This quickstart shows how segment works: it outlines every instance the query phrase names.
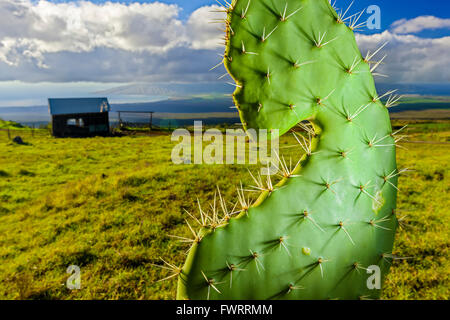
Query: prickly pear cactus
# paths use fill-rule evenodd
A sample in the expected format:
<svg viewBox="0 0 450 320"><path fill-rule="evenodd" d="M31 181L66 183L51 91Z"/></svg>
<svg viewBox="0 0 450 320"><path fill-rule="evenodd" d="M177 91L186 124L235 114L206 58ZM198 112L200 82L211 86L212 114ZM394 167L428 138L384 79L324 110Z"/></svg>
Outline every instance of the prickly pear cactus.
<svg viewBox="0 0 450 320"><path fill-rule="evenodd" d="M382 279L388 272L397 223L394 212L396 205L398 171L396 166L395 141L387 109L377 94L371 70L373 65L372 56L364 58L357 47L353 31L358 27L356 16L345 17L337 13L327 0L234 0L227 9L227 45L223 63L237 84L234 99L245 128L278 129L282 135L302 121L310 121L311 141L299 139L306 153L294 170L284 170L284 179L276 186L260 184L261 196L250 208L240 194L242 208L239 215L221 220L211 219L210 224L202 214L200 223L204 226L196 235L184 266L178 273L178 299L341 299L378 298L380 291L367 288L368 266L380 266Z"/></svg>

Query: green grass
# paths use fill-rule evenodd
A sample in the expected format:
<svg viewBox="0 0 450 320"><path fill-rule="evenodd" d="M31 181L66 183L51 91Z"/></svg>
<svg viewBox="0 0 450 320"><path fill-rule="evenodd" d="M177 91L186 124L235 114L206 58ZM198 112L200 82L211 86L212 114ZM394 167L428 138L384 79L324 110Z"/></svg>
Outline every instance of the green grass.
<svg viewBox="0 0 450 320"><path fill-rule="evenodd" d="M28 145L16 145L7 140L6 132L0 133L0 299L174 299L176 289L175 281L155 282L169 274L151 264L160 263L159 257L164 257L178 265L183 264L185 247L167 235L188 235L189 231L184 222L184 209L196 213L196 197L204 204L213 200L216 184L220 187L225 199L236 200L235 188L242 178L244 185L252 182L245 165L174 165L171 161L171 151L174 144L168 135L78 139L56 139L40 134L23 136ZM407 226L398 232L395 255L414 258L394 262L384 290L383 299L448 299L450 295L449 283L450 265L448 257L449 241L449 147L450 128L448 124L442 125L412 124L410 140L440 142L440 144L425 144L403 143L409 150L399 149L398 158L400 168L408 167L415 170L400 178L399 216L406 215ZM82 290L69 291L66 287L66 269L71 263L81 267ZM282 138L281 147L294 144L292 138ZM300 151L296 149L283 149L296 159ZM252 169L258 166L247 166Z"/></svg>
<svg viewBox="0 0 450 320"><path fill-rule="evenodd" d="M28 128L16 122L12 121L6 121L0 118L0 129L13 129L15 130L28 129Z"/></svg>

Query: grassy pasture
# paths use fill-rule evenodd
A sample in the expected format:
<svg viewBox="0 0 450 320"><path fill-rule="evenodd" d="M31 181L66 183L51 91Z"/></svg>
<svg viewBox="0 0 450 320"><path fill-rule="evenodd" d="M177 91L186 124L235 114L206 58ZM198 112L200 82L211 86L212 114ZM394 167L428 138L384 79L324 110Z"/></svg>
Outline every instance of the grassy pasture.
<svg viewBox="0 0 450 320"><path fill-rule="evenodd" d="M174 299L176 287L175 281L155 282L169 274L152 265L162 257L178 265L182 264L186 248L167 235L188 235L189 231L184 222L184 209L195 213L197 196L204 205L213 200L215 187L219 186L224 197L234 202L236 198L235 188L241 179L245 185L252 182L246 168L254 170L259 166L231 165L174 165L171 161L171 150L175 144L165 135L78 139L55 139L43 134L23 136L28 145L17 145L10 142L5 132L0 131L0 299ZM394 254L412 259L395 261L384 289L383 299L450 299L449 225L450 219L449 182L450 144L450 123L443 121L438 123L413 123L409 125L410 142L403 143L398 152L399 167L415 170L400 178L399 214L405 217L406 225L399 230ZM82 290L71 291L66 288L67 268L71 263L81 267ZM284 153L296 160L301 153L299 148L286 148ZM294 139L283 136L280 147L294 145ZM402 126L405 122L397 122L396 127Z"/></svg>
<svg viewBox="0 0 450 320"><path fill-rule="evenodd" d="M25 129L25 127L18 123L12 121L8 121L0 119L0 129L4 129L5 130L9 129L14 130L18 130Z"/></svg>

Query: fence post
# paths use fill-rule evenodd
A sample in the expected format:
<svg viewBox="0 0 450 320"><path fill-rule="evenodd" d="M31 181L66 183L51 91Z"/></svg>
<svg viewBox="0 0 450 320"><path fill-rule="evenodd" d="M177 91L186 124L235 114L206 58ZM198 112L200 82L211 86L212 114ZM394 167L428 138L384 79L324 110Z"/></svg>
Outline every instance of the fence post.
<svg viewBox="0 0 450 320"><path fill-rule="evenodd" d="M11 129L7 128L8 140L11 140L10 130Z"/></svg>
<svg viewBox="0 0 450 320"><path fill-rule="evenodd" d="M153 112L150 112L150 130L152 130L153 115Z"/></svg>

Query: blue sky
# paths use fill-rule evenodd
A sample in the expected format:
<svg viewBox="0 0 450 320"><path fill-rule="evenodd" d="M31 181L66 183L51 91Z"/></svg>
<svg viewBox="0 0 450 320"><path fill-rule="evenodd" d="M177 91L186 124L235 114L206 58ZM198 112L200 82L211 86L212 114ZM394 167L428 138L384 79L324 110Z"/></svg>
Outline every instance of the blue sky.
<svg viewBox="0 0 450 320"><path fill-rule="evenodd" d="M24 103L33 104L44 99L36 95L40 87L57 94L65 95L72 90L80 94L90 88L95 91L138 84L141 91L143 83L151 84L151 92L158 92L158 83L184 82L205 87L226 71L220 68L209 73L209 68L218 62L218 54L224 50L217 44L221 35L209 21L221 17L211 12L211 6L216 4L215 0L162 0L158 2L146 0L86 0L81 2L73 0L0 0L0 106ZM423 83L450 84L450 0L356 0L349 12L353 14L371 5L378 5L381 10L381 30L364 30L355 36L362 52L375 49L385 41L390 41L384 51L389 54L380 70L389 72L390 78L376 80L381 82L394 84ZM346 9L352 0L337 0L336 6ZM14 92L34 92L32 97L15 97ZM364 14L361 19L367 19L370 14Z"/></svg>
<svg viewBox="0 0 450 320"><path fill-rule="evenodd" d="M413 0L356 0L354 4L355 8L359 11L371 5L377 5L381 8L382 26L382 30L389 28L390 25L396 21L402 19L412 19L416 17L429 15L442 18L450 18L450 1L444 0L429 0L425 1ZM439 37L450 34L449 29L439 30L423 32L421 35L426 36ZM349 3L352 1L345 1L345 3Z"/></svg>
<svg viewBox="0 0 450 320"><path fill-rule="evenodd" d="M423 15L431 15L443 18L450 18L450 1L444 0L429 0L425 1L421 0L356 0L354 3L354 8L360 10L371 5L378 5L382 11L384 28L388 26L393 22L401 18L412 18ZM217 3L213 0L159 0L158 2L170 4L176 4L184 9L182 15L184 19L197 8L204 6ZM145 3L157 2L156 1L146 0L93 0L90 2L99 3L109 2L130 3L134 2ZM342 8L352 2L347 0L346 1L343 0L337 1L337 5L342 4ZM71 2L67 0L55 0L51 2ZM71 1L76 3L76 0Z"/></svg>
<svg viewBox="0 0 450 320"><path fill-rule="evenodd" d="M188 18L191 13L195 10L203 6L211 5L217 3L213 0L161 0L157 1L145 0L93 0L90 2L96 3L115 2L128 4L126 3L145 3L160 2L168 4L175 4L184 9L180 14L180 18L184 19ZM77 2L77 0L54 0L51 2Z"/></svg>
<svg viewBox="0 0 450 320"><path fill-rule="evenodd" d="M444 18L450 18L450 1L444 0L429 0L425 1L421 0L356 0L353 5L354 10L360 11L372 5L379 5L382 15L382 29L386 29L394 22L402 18L411 19L418 16L429 15ZM177 5L183 9L179 16L183 19L188 18L191 13L198 8L216 3L215 0L159 0L158 2ZM126 3L131 3L135 2L144 3L151 3L157 1L147 0L93 0L90 2L99 3L111 2ZM437 30L437 31L426 33L430 36L441 36L449 33L449 30ZM341 0L336 3L342 7L348 6L351 2L350 0ZM54 0L51 2L77 2L77 0Z"/></svg>

